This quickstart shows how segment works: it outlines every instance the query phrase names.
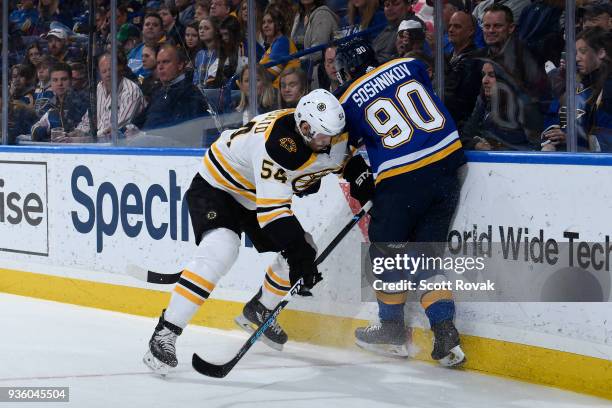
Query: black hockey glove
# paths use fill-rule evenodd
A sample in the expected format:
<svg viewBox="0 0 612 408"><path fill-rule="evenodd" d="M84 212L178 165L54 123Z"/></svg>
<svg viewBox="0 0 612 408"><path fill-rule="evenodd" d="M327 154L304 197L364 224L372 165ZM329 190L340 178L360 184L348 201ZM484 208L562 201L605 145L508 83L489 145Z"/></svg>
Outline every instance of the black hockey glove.
<svg viewBox="0 0 612 408"><path fill-rule="evenodd" d="M307 188L295 194L297 196L301 198L308 195L316 193L319 191L321 184L321 179L320 179L316 181L316 182L312 184Z"/></svg>
<svg viewBox="0 0 612 408"><path fill-rule="evenodd" d="M350 184L350 192L351 196L359 201L362 206L366 203L373 197L375 188L373 176L370 168L361 155L357 154L347 162L344 168L343 176Z"/></svg>
<svg viewBox="0 0 612 408"><path fill-rule="evenodd" d="M289 274L290 282L292 286L302 277L304 280L304 288L311 289L317 283L323 279L321 274L314 263L316 256L316 250L304 238L295 242L282 252L289 265ZM299 294L308 296L311 295L309 291L301 291Z"/></svg>

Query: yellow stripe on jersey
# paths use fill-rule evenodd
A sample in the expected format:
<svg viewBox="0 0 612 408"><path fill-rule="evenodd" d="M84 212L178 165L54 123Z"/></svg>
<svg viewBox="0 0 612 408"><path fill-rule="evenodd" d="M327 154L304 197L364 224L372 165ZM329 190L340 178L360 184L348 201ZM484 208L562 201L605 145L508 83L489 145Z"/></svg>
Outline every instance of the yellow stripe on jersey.
<svg viewBox="0 0 612 408"><path fill-rule="evenodd" d="M285 199L270 199L257 197L256 199L256 203L258 207L265 206L278 205L291 204L292 200L291 198Z"/></svg>
<svg viewBox="0 0 612 408"><path fill-rule="evenodd" d="M257 219L259 223L262 227L274 220L286 216L293 216L293 212L288 209L284 208L279 210L278 210L265 214L259 214L257 215Z"/></svg>
<svg viewBox="0 0 612 408"><path fill-rule="evenodd" d="M246 188L255 190L255 186L251 183L243 176L231 166L223 156L216 144L212 144L211 147L214 153L215 157L220 163L226 171L230 173L236 180Z"/></svg>
<svg viewBox="0 0 612 408"><path fill-rule="evenodd" d="M219 184L228 189L239 194L250 201L254 203L256 198L255 194L245 190L239 189L226 180L211 161L207 153L204 157L204 164L209 173Z"/></svg>
<svg viewBox="0 0 612 408"><path fill-rule="evenodd" d="M460 140L456 140L455 142L434 154L417 161L409 164L384 171L378 174L375 181L376 184L383 180L397 175L402 174L424 167L430 164L443 159L462 147Z"/></svg>
<svg viewBox="0 0 612 408"><path fill-rule="evenodd" d="M339 101L341 104L345 102L348 97L356 87L361 85L371 77L382 71L391 65L398 64L402 62L409 62L415 59L412 58L399 58L390 61L365 74L348 87L346 91L342 95L339 99Z"/></svg>
<svg viewBox="0 0 612 408"><path fill-rule="evenodd" d="M271 267L268 267L266 273L267 271L267 274L270 278L272 280L281 286L284 286L291 287L290 281L282 279L276 274L274 272Z"/></svg>
<svg viewBox="0 0 612 408"><path fill-rule="evenodd" d="M184 297L193 303L199 306L200 306L204 303L204 299L194 294L182 286L176 285L173 291Z"/></svg>
<svg viewBox="0 0 612 408"><path fill-rule="evenodd" d="M299 167L296 171L300 171L304 170L314 163L317 159L317 155L314 153L312 153L310 157L303 165Z"/></svg>
<svg viewBox="0 0 612 408"><path fill-rule="evenodd" d="M195 283L200 286L205 288L209 293L213 291L216 285L198 275L186 269L184 269L181 274L181 277L188 279L194 283Z"/></svg>
<svg viewBox="0 0 612 408"><path fill-rule="evenodd" d="M345 132L340 135L336 137L332 138L331 143L332 145L336 145L337 144L345 141L348 140L348 132Z"/></svg>

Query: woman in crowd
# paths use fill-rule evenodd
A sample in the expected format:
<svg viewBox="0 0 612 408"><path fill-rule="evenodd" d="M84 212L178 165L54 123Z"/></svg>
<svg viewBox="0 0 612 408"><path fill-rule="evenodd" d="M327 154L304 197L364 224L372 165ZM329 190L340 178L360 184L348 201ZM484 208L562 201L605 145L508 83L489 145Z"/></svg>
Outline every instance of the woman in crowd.
<svg viewBox="0 0 612 408"><path fill-rule="evenodd" d="M295 108L300 98L308 92L307 85L307 77L305 72L300 68L286 68L280 75L280 108Z"/></svg>
<svg viewBox="0 0 612 408"><path fill-rule="evenodd" d="M236 17L229 15L221 22L219 30L221 41L219 51L218 67L214 83L215 87L219 88L225 85L247 62L248 57L247 54L248 50L243 46L242 39L242 34L240 31L240 23Z"/></svg>
<svg viewBox="0 0 612 408"><path fill-rule="evenodd" d="M24 64L18 64L13 66L11 71L10 96L11 100L33 109L35 100L34 96L35 84L36 79L34 70L32 66Z"/></svg>
<svg viewBox="0 0 612 408"><path fill-rule="evenodd" d="M297 52L297 48L291 39L286 36L287 28L283 15L283 11L279 10L276 6L271 5L266 8L263 17L261 29L267 48L259 64L266 64ZM284 68L296 67L300 66L299 60L295 59L271 67L267 67L267 71L273 80L273 84L275 88L279 88L279 75Z"/></svg>
<svg viewBox="0 0 612 408"><path fill-rule="evenodd" d="M185 28L184 37L185 48L185 52L187 59L187 63L186 67L193 70L195 63L197 53L202 49L202 44L199 37L199 23L194 21Z"/></svg>
<svg viewBox="0 0 612 408"><path fill-rule="evenodd" d="M145 100L145 106L149 105L152 96L156 89L157 89L162 85L158 78L156 68L157 63L156 59L159 48L157 45L144 45L142 55L143 67L146 71L148 73L146 77L139 76L138 80Z"/></svg>
<svg viewBox="0 0 612 408"><path fill-rule="evenodd" d="M51 89L50 78L50 68L56 61L54 58L48 55L44 55L41 59L36 71L38 81L34 91L35 106L34 107L36 114L40 117L46 111L46 107L53 96L53 93Z"/></svg>
<svg viewBox="0 0 612 408"><path fill-rule="evenodd" d="M576 126L578 141L578 146L580 150L612 152L612 79L611 75L612 57L612 36L609 31L596 27L584 30L577 36L576 45L576 62L579 78L579 85L576 91ZM565 150L567 118L567 109L565 105L565 95L555 102L551 106L546 128L542 134L542 150L548 151Z"/></svg>
<svg viewBox="0 0 612 408"><path fill-rule="evenodd" d="M364 37L371 41L383 30L387 23L384 13L380 6L379 0L349 0L348 5L348 11L346 16L342 19L341 24L343 34L346 35L372 28L374 30Z"/></svg>
<svg viewBox="0 0 612 408"><path fill-rule="evenodd" d="M258 114L265 113L277 109L276 101L277 101L276 91L269 80L265 70L261 65L256 65L257 75L257 94L258 98L257 102L258 110ZM248 66L245 65L240 72L240 80L238 81L238 85L241 92L241 98L236 110L243 113L243 124L246 124L249 120L251 116L249 113L249 71Z"/></svg>
<svg viewBox="0 0 612 408"><path fill-rule="evenodd" d="M38 42L34 42L27 47L23 62L24 64L29 65L36 71L41 62L42 54L42 50Z"/></svg>
<svg viewBox="0 0 612 408"><path fill-rule="evenodd" d="M247 26L248 24L248 0L241 0L238 10L237 16L240 23L241 30L246 41L248 30ZM255 7L256 15L256 27L262 27L262 16L261 9L257 6ZM256 30L257 42L260 47L264 42L263 37L260 30Z"/></svg>
<svg viewBox="0 0 612 408"><path fill-rule="evenodd" d="M295 18L291 32L291 37L299 50L306 49L321 44L327 43L333 39L333 34L338 28L338 18L334 12L326 5L325 0L300 0L299 7L299 11ZM309 60L313 63L321 59L321 53L315 52L301 58Z"/></svg>
<svg viewBox="0 0 612 408"><path fill-rule="evenodd" d="M199 26L199 37L204 47L197 53L194 68L193 83L200 88L205 88L215 81L218 63L218 50L220 46L220 36L218 26L215 19L211 19L209 16L200 21Z"/></svg>

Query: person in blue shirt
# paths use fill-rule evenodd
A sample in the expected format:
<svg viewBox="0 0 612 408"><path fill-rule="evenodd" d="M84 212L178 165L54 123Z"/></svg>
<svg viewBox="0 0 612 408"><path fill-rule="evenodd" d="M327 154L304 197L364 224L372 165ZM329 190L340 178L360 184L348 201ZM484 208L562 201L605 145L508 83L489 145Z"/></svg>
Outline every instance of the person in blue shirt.
<svg viewBox="0 0 612 408"><path fill-rule="evenodd" d="M462 147L455 124L448 111L434 92L424 62L408 58L394 59L376 68L373 49L363 41L357 40L338 46L336 64L339 77L343 83L337 94L346 114L346 129L349 135L349 143L356 147L365 145L371 169L360 155L353 156L345 166L344 177L350 184L351 195L363 204L371 199L373 203L368 233L371 259L394 256L394 250L385 243L396 243L405 248L407 242L426 243L425 255L440 256L440 252L433 243L446 243L449 226L458 201L459 185L457 170L465 161ZM408 291L377 291L380 323L357 329L355 333L357 346L386 355L405 357L408 355L403 311ZM432 357L444 366L457 366L466 360L460 345L459 335L453 323L455 309L452 293L447 290L419 291L421 303L429 320L435 339ZM409 279L418 284L422 282L439 282L443 277L440 271L420 268ZM396 282L406 275L387 269L377 276L385 282Z"/></svg>

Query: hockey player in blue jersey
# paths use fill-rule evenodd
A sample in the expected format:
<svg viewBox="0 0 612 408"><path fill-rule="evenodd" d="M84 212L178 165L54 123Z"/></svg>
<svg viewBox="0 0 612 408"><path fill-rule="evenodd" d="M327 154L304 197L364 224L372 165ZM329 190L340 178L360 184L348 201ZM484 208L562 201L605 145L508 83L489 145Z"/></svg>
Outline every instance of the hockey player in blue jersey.
<svg viewBox="0 0 612 408"><path fill-rule="evenodd" d="M370 199L374 200L369 229L370 255L385 253L386 247L377 243L402 242L446 243L449 226L456 207L460 187L456 171L465 161L461 143L453 120L441 101L434 93L425 64L417 60L406 58L395 59L376 68L374 53L368 44L362 41L353 41L337 48L336 66L342 86L337 93L345 111L349 143L356 147L365 145L372 170L360 155L356 155L345 165L344 176L351 185L351 194L363 204ZM407 299L407 292L388 292L376 291L380 323L357 329L355 333L357 346L387 355L406 357L407 353L404 319L404 305ZM433 358L445 366L458 366L466 360L460 345L459 335L453 323L455 307L451 291L417 292L430 323L434 336ZM437 271L424 271L416 273L416 279L434 282L440 281L442 275Z"/></svg>

